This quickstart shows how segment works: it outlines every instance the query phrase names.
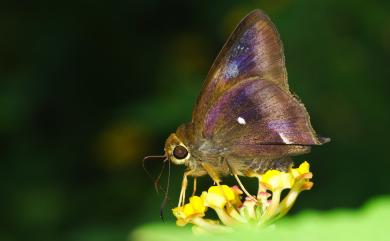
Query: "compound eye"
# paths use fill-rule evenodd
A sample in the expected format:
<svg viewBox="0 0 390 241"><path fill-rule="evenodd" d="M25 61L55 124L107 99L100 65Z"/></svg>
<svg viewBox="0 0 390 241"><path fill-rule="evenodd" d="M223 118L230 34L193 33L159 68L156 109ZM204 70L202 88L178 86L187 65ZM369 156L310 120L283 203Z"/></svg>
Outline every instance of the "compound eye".
<svg viewBox="0 0 390 241"><path fill-rule="evenodd" d="M173 156L178 159L183 159L187 157L188 155L188 150L183 146L179 145L175 147L173 151Z"/></svg>

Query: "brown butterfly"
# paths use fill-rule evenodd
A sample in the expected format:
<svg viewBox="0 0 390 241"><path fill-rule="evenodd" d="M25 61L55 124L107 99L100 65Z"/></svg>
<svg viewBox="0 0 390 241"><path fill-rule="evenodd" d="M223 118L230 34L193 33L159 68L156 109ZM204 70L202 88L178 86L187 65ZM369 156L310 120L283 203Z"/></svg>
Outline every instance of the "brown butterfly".
<svg viewBox="0 0 390 241"><path fill-rule="evenodd" d="M311 145L321 145L330 139L317 136L310 123L310 117L303 104L289 89L283 49L277 30L267 15L260 10L254 10L242 20L231 35L216 59L208 74L194 108L191 122L180 126L175 133L171 134L166 141L165 148L165 157L175 164L186 165L179 202L179 206L184 202L188 176L194 176L194 186L196 186L196 178L207 174L219 185L221 176L233 175L244 190L238 176L257 176L270 169L285 171L293 164L290 156L298 155L309 152Z"/></svg>

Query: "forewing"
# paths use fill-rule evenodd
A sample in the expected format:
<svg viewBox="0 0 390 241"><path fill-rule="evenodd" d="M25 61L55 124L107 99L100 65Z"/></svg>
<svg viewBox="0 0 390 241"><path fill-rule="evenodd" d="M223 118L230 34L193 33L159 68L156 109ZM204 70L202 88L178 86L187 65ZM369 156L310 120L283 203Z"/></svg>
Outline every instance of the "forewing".
<svg viewBox="0 0 390 241"><path fill-rule="evenodd" d="M202 133L205 138L213 141L214 145L221 150L235 154L239 154L245 156L258 156L265 155L270 157L290 154L294 154L294 151L299 152L302 148L298 146L317 145L323 143L316 135L310 123L310 118L303 104L295 98L287 91L272 82L257 77L253 77L241 81L237 84L228 90L216 101L206 114L203 124L204 128Z"/></svg>
<svg viewBox="0 0 390 241"><path fill-rule="evenodd" d="M202 122L207 112L213 104L224 92L244 79L255 76L268 80L283 89L288 90L287 76L282 45L276 28L266 14L259 10L255 10L243 19L229 38L218 56L209 72L193 112L193 122L198 131L202 128Z"/></svg>

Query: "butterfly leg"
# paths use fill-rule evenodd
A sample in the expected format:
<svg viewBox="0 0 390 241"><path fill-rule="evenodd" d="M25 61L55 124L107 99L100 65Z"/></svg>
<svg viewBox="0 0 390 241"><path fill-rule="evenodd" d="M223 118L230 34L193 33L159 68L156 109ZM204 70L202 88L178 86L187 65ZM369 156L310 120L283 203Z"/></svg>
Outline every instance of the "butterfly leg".
<svg viewBox="0 0 390 241"><path fill-rule="evenodd" d="M247 197L251 197L255 200L257 199L253 197L254 196L250 194L246 189L240 180L237 174L233 174L233 175L235 178L237 182L242 190L247 196Z"/></svg>
<svg viewBox="0 0 390 241"><path fill-rule="evenodd" d="M188 178L187 180L188 175L193 171L186 171L183 176L181 191L180 193L178 207L180 207L183 203L184 205L185 199L185 194L188 183Z"/></svg>
<svg viewBox="0 0 390 241"><path fill-rule="evenodd" d="M233 168L229 161L225 159L226 162L229 168L231 173L234 177L242 190L247 196L247 197L251 197L255 200L258 200L254 197L248 192L242 183L238 176L236 171Z"/></svg>
<svg viewBox="0 0 390 241"><path fill-rule="evenodd" d="M202 166L205 169L207 173L217 185L219 185L221 181L220 177L219 176L212 166L207 163L204 163L203 161Z"/></svg>
<svg viewBox="0 0 390 241"><path fill-rule="evenodd" d="M221 188L221 192L224 194L224 192L221 186L220 187L221 180L219 176L212 166L206 163L202 163L202 167L203 167L214 182L217 186Z"/></svg>
<svg viewBox="0 0 390 241"><path fill-rule="evenodd" d="M197 177L194 177L193 186L193 191L192 196L194 196L196 192L197 186Z"/></svg>

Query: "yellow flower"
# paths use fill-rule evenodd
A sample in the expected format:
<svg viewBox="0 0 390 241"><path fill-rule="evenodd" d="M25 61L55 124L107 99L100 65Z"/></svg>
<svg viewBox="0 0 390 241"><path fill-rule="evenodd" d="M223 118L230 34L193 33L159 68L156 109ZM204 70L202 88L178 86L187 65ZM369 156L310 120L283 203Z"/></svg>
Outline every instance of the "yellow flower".
<svg viewBox="0 0 390 241"><path fill-rule="evenodd" d="M200 196L193 196L189 198L189 203L171 210L177 219L175 223L179 226L183 226L189 223L194 225L193 231L198 233L211 232L219 232L230 231L247 225L256 228L263 228L285 215L291 208L299 195L302 191L311 189L314 184L310 181L313 175L310 171L310 167L309 163L305 161L296 168L290 168L288 172L283 172L276 170L269 170L262 175L255 176L259 179L258 196L252 196L246 192L247 196L244 202L240 201L243 195L243 191L237 186L230 187L226 185L211 186L207 191L203 191ZM204 216L208 208L212 208L217 214L219 221L205 219ZM281 194L283 189L291 189L284 195Z"/></svg>
<svg viewBox="0 0 390 241"><path fill-rule="evenodd" d="M198 196L192 196L189 203L179 207L172 209L172 211L174 215L178 220L177 224L181 226L186 224L192 218L196 216L197 217L203 217L205 212L206 212L207 208L204 204L204 201Z"/></svg>
<svg viewBox="0 0 390 241"><path fill-rule="evenodd" d="M213 186L209 188L208 192L203 192L201 196L202 200L203 199L206 206L214 208L223 208L226 204L228 202L234 203L239 201L239 198L236 197L239 195L239 192L233 190L233 189L226 185L222 185L218 186Z"/></svg>
<svg viewBox="0 0 390 241"><path fill-rule="evenodd" d="M207 208L204 204L204 202L201 197L197 196L191 196L189 200L191 205L194 210L195 213L203 213L205 212Z"/></svg>
<svg viewBox="0 0 390 241"><path fill-rule="evenodd" d="M306 161L305 161L297 168L290 168L289 172L293 175L294 179L295 178L302 175L310 172L310 164Z"/></svg>
<svg viewBox="0 0 390 241"><path fill-rule="evenodd" d="M291 188L294 182L294 179L291 173L279 172L281 171L275 170L269 170L262 176L261 181L266 187L272 191L276 190L280 190L288 188Z"/></svg>

